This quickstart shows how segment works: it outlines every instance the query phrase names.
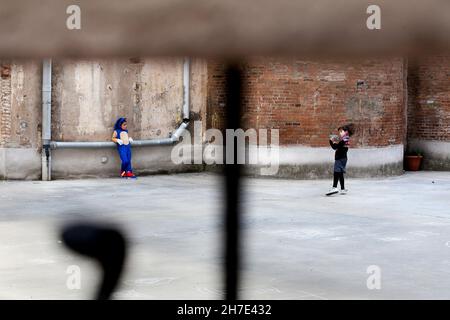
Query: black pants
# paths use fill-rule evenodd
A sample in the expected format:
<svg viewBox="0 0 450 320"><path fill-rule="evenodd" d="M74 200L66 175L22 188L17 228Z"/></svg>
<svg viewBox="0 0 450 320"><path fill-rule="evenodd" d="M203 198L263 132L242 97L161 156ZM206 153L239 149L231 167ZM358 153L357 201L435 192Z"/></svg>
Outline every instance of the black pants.
<svg viewBox="0 0 450 320"><path fill-rule="evenodd" d="M333 188L337 188L338 182L338 181L340 182L341 190L344 190L344 173L342 172L334 172Z"/></svg>

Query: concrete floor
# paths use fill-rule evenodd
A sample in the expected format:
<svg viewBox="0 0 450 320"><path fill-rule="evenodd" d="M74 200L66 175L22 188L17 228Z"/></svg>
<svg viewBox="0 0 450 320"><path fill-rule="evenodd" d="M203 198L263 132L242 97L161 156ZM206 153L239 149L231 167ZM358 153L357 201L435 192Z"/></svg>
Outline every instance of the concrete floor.
<svg viewBox="0 0 450 320"><path fill-rule="evenodd" d="M243 243L245 255L242 277L241 298L249 299L450 299L450 172L417 172L397 177L378 179L348 179L349 194L324 197L331 181L325 180L308 181L264 179L245 179ZM220 176L205 173L140 177L137 181L110 179L39 182L13 181L0 183L0 299L88 299L92 297L97 280L97 270L91 262L66 250L58 238L59 227L71 221L92 220L118 224L126 233L130 242L129 260L120 287L115 294L116 299L220 299L222 295L221 272L222 180ZM366 285L369 265L378 265L381 270L381 290L369 290ZM81 290L67 289L67 267L77 265L81 270Z"/></svg>

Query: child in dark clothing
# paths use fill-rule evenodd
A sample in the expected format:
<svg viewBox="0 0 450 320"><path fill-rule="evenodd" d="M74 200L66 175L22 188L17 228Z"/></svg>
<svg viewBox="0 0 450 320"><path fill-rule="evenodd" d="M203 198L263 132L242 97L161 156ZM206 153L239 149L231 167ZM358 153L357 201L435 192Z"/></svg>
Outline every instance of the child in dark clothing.
<svg viewBox="0 0 450 320"><path fill-rule="evenodd" d="M349 124L342 127L338 128L339 135L337 136L331 137L329 142L331 147L336 150L335 155L333 186L330 190L326 195L330 195L338 193L339 191L337 187L339 181L341 187L340 194L346 194L347 192L344 185L344 173L346 173L347 155L348 149L349 147L350 137L353 133L353 125Z"/></svg>

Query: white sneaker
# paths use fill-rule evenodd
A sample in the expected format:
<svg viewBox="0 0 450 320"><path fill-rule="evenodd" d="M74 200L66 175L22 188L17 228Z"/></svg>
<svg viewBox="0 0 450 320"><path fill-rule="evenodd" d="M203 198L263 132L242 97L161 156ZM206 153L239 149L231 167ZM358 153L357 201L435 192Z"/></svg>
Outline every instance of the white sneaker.
<svg viewBox="0 0 450 320"><path fill-rule="evenodd" d="M336 188L331 188L326 194L327 196L335 194L339 192L340 191Z"/></svg>
<svg viewBox="0 0 450 320"><path fill-rule="evenodd" d="M347 194L348 190L346 189L342 189L338 192L342 195L343 195Z"/></svg>

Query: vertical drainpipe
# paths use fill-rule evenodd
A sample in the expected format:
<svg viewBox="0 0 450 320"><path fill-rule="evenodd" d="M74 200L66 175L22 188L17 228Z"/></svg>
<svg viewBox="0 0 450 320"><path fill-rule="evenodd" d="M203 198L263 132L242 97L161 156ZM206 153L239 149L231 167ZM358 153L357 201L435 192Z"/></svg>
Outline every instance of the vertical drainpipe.
<svg viewBox="0 0 450 320"><path fill-rule="evenodd" d="M50 149L51 133L51 81L52 63L51 59L47 59L43 61L42 86L42 181L51 181L51 153Z"/></svg>
<svg viewBox="0 0 450 320"><path fill-rule="evenodd" d="M189 57L185 57L187 58L184 58L183 81L184 96L183 113L182 111L183 116L183 120L186 121L189 119L190 96L190 61Z"/></svg>

